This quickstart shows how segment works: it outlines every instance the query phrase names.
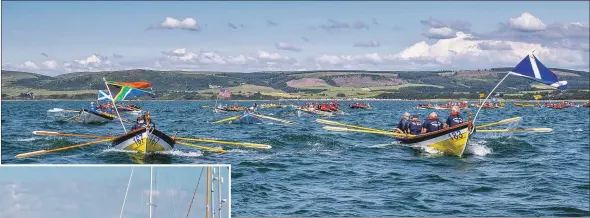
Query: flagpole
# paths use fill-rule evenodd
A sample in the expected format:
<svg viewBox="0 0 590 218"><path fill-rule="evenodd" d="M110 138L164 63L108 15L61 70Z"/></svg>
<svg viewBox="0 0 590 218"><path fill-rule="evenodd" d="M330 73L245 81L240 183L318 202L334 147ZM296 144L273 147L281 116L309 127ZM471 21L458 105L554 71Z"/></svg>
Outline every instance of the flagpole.
<svg viewBox="0 0 590 218"><path fill-rule="evenodd" d="M508 76L512 74L512 72L508 72L505 77L501 80L500 81L492 90L487 96L484 100L480 105L476 113L472 122L472 123L475 127L475 122L478 115L481 109L485 103L494 92L499 86ZM472 131L473 133L473 130Z"/></svg>
<svg viewBox="0 0 590 218"><path fill-rule="evenodd" d="M108 91L110 96L110 98L114 106L118 119L119 119L122 126L125 132L123 133L126 133L127 132L120 115L119 113L116 105L112 94L109 87L108 86L105 78L103 76L103 80Z"/></svg>

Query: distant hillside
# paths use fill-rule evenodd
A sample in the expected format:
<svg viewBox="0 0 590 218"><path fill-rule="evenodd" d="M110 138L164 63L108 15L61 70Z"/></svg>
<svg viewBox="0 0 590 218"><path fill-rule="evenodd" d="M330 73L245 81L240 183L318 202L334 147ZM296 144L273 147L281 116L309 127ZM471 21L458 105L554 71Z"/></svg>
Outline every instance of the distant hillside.
<svg viewBox="0 0 590 218"><path fill-rule="evenodd" d="M220 87L230 88L233 92L232 99L244 99L251 98L262 99L285 98L334 98L338 97L355 98L415 98L430 97L477 98L477 93L489 91L511 68L494 68L485 70L447 71L317 71L232 73L216 72L160 71L138 69L121 71L85 72L72 73L51 77L32 73L2 70L2 97L10 98L30 90L39 98L95 98L97 90L105 88L103 78L115 81L150 81L159 99L204 99L215 98ZM516 76L507 78L499 88L500 92L518 94L542 91L548 87ZM589 72L560 69L552 69L560 78L568 81L569 92L590 89L590 82Z"/></svg>

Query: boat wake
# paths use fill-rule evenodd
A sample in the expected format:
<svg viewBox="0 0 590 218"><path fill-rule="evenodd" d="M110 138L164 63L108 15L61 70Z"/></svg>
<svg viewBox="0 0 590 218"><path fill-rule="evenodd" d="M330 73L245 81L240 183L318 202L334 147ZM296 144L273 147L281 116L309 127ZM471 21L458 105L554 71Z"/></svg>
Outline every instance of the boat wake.
<svg viewBox="0 0 590 218"><path fill-rule="evenodd" d="M195 151L185 152L180 150L172 149L174 150L164 151L159 151L154 153L158 154L162 154L174 156L183 157L197 157L202 156L204 155L200 152L202 151Z"/></svg>
<svg viewBox="0 0 590 218"><path fill-rule="evenodd" d="M474 141L472 140L467 146L466 150L465 151L466 154L470 154L478 156L485 156L493 152L492 148L486 146L486 142L484 141Z"/></svg>
<svg viewBox="0 0 590 218"><path fill-rule="evenodd" d="M37 140L39 138L32 137L30 138L23 138L17 139L14 141L23 142L29 142Z"/></svg>

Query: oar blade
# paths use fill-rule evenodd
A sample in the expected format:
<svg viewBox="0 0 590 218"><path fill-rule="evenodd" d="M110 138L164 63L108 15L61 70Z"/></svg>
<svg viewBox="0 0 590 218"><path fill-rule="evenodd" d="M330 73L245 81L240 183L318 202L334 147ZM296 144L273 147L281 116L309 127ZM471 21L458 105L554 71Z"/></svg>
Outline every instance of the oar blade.
<svg viewBox="0 0 590 218"><path fill-rule="evenodd" d="M37 151L31 152L19 154L14 157L18 158L23 158L33 156L41 155L47 153L47 151L45 150L41 150Z"/></svg>
<svg viewBox="0 0 590 218"><path fill-rule="evenodd" d="M178 137L180 138L176 138L176 140L195 141L197 142L212 143L224 144L241 146L248 147L259 148L264 149L268 149L272 148L272 146L264 144L251 143L243 142L237 142L225 141L209 139L195 138L186 138Z"/></svg>
<svg viewBox="0 0 590 218"><path fill-rule="evenodd" d="M204 150L212 151L222 153L226 151L220 148L207 147L207 146L198 145L184 142L176 141L177 144L185 145L186 146L198 148Z"/></svg>

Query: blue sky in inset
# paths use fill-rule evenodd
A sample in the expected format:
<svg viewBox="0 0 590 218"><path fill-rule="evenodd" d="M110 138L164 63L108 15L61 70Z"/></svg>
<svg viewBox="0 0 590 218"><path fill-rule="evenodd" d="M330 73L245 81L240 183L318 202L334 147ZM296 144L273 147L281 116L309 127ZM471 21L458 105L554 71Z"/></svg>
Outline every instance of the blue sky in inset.
<svg viewBox="0 0 590 218"><path fill-rule="evenodd" d="M588 32L589 2L461 2L400 2L396 1L368 2L364 1L352 2L257 2L253 1L239 2L220 1L200 2L69 2L25 2L9 1L2 4L2 69L19 69L53 75L65 72L138 68L236 71L324 69L366 69L427 67L466 68L516 64L527 52L536 49L541 60L557 67L588 68ZM497 58L498 54L507 54L505 58ZM503 43L509 46L489 46ZM456 32L470 34L467 37ZM165 24L167 17L172 18Z"/></svg>
<svg viewBox="0 0 590 218"><path fill-rule="evenodd" d="M91 218L119 217L128 182L132 167L123 166L119 167L107 166L94 167L82 166L25 166L21 167L0 167L0 196L0 210L3 218L10 218L23 217L34 218L38 217ZM189 217L205 217L206 167L171 167L154 167L154 214L158 217L185 217L202 169L203 173ZM149 197L149 166L136 166L133 175L124 211L123 217L147 217ZM221 199L228 199L222 208L221 218L229 218L229 170L227 166L221 166L221 175L224 179L221 190ZM215 199L219 199L217 185L214 188ZM219 208L216 203L215 209Z"/></svg>

